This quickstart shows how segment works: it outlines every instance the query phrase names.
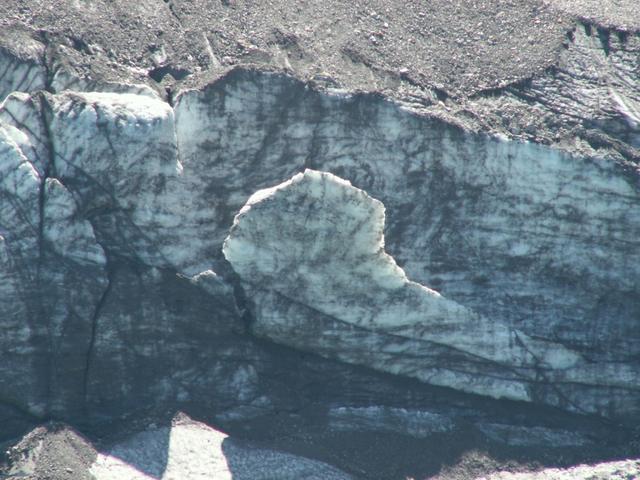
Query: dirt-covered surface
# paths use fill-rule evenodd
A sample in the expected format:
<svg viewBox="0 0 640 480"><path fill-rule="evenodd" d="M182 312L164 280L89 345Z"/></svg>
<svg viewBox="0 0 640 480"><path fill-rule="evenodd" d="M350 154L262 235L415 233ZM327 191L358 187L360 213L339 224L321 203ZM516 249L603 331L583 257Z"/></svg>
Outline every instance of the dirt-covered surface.
<svg viewBox="0 0 640 480"><path fill-rule="evenodd" d="M66 54L79 71L118 80L126 76L146 81L145 76L167 84L177 82L192 86L217 76L236 64L268 65L293 71L302 78L329 81L350 89L395 91L399 93L432 88L454 95L470 95L482 89L493 88L531 76L554 63L572 21L571 15L536 0L435 1L431 2L384 0L360 2L283 0L258 2L235 0L142 0L137 2L93 0L7 0L0 7L0 24L7 26L15 22L32 27L44 36L55 35L67 44Z"/></svg>
<svg viewBox="0 0 640 480"><path fill-rule="evenodd" d="M14 468L7 466L4 470L0 468L0 478L4 478L3 471L8 478L23 478L49 480L89 480L93 478L87 471L96 459L97 453L89 440L67 425L56 423L50 423L39 427L28 433L16 444L10 447L5 453L8 461Z"/></svg>
<svg viewBox="0 0 640 480"><path fill-rule="evenodd" d="M62 47L64 57L78 73L113 81L134 80L146 82L155 81L169 87L196 86L217 77L235 65L261 65L289 71L304 79L313 79L349 89L380 91L398 96L442 95L464 97L511 84L536 75L555 64L577 19L601 23L609 28L632 32L640 28L640 16L633 0L613 2L550 0L436 0L431 2L386 0L351 2L330 0L322 2L298 0L251 1L233 0L142 0L132 3L125 0L5 0L0 7L0 25L7 29L19 24L33 29L43 41L53 40Z"/></svg>
<svg viewBox="0 0 640 480"><path fill-rule="evenodd" d="M611 0L607 1L597 0L545 0L551 5L588 22L594 23L606 28L616 29L620 31L631 32L640 30L640 11L636 0Z"/></svg>

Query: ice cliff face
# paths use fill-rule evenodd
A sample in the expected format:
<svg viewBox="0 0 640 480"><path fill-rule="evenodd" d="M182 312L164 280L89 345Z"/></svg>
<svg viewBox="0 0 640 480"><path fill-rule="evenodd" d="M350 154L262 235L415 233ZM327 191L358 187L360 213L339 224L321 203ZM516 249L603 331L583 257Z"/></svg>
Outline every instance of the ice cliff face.
<svg viewBox="0 0 640 480"><path fill-rule="evenodd" d="M639 380L637 371L632 365L594 366L575 351L551 340L531 337L519 329L496 318L488 319L424 286L411 282L384 249L384 210L381 204L347 182L329 174L308 170L279 186L255 193L237 216L223 249L226 257L241 277L255 310L254 332L299 348L309 348L328 356L418 378L426 382L490 396L550 403L585 412L596 412L604 406L585 392L615 388L628 392L617 408L633 407Z"/></svg>
<svg viewBox="0 0 640 480"><path fill-rule="evenodd" d="M131 87L130 91L11 94L2 105L1 245L2 281L0 300L7 324L2 351L2 400L7 407L37 417L87 411L106 415L148 398L197 402L215 384L220 405L231 405L239 394L247 404L259 398L260 370L272 364L249 336L236 337L255 313L254 331L300 349L475 393L557 405L570 410L613 416L638 415L637 359L640 354L640 215L637 171L610 160L572 156L550 148L467 133L438 119L422 116L379 96L317 91L287 76L239 69L203 89L183 92L172 107L146 87ZM307 168L330 172L352 183L356 189L328 174L306 173L271 193L250 197L258 190L275 185ZM225 250L245 289L239 287L222 254L222 245L237 212L241 212ZM310 211L319 218L303 227ZM394 260L381 250L383 227L386 248Z"/></svg>
<svg viewBox="0 0 640 480"><path fill-rule="evenodd" d="M3 283L0 304L7 326L2 349L2 401L10 419L18 412L39 418L70 415L79 418L100 411L97 417L108 418L127 408L139 409L168 398L190 398L181 384L194 384L229 374L229 383L217 389L219 401L229 393L235 400L241 389L250 396L252 378L251 353L243 354L243 340L230 342L231 329L239 320L230 287L209 271L192 279L176 276L176 269L188 272L190 251L179 236L186 234L198 242L200 237L188 229L185 211L188 188L178 188L182 168L177 157L172 108L148 91L137 94L71 93L59 94L12 95L3 103L1 209ZM217 365L214 357L229 355L230 350L238 355ZM195 357L208 358L206 370L202 362L191 363ZM213 321L189 323L199 316ZM171 331L172 343L163 339Z"/></svg>
<svg viewBox="0 0 640 480"><path fill-rule="evenodd" d="M260 31L246 58L277 59L255 68L233 68L227 59L181 83L150 80L171 66L157 47L150 75L89 40L15 26L0 34L0 317L0 420L8 437L29 423L54 417L93 425L136 412L191 404L227 417L306 404L306 394L343 377L376 398L396 397L399 390L369 385L354 364L486 396L521 400L616 418L640 415L640 178L638 172L638 35L583 22L570 30L553 66L518 69L519 78L489 78L472 89L465 78L451 90L428 83L425 75L396 67L394 54L403 46L351 42L339 59L359 75L326 77L309 67L322 45L308 45L306 36ZM330 359L311 357L297 365L297 353L265 343L259 337ZM212 63L220 46L204 37ZM433 68L434 78L446 79L449 73ZM371 83L380 93L358 92ZM382 22L368 13L362 22ZM277 53L259 56L266 47ZM84 65L92 75L79 75Z"/></svg>

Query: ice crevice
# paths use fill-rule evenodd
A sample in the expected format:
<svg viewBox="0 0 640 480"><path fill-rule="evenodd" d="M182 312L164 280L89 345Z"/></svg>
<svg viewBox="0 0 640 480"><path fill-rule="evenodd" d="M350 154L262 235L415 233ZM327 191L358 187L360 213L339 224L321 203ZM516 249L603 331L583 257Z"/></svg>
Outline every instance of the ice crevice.
<svg viewBox="0 0 640 480"><path fill-rule="evenodd" d="M55 170L55 153L51 136L50 125L51 119L46 110L46 103L41 92L38 96L38 100L41 124L44 130L44 139L40 139L45 146L45 150L47 157L44 161L42 175L41 173L38 196L38 250L37 279L39 290L43 290L44 284L43 266L45 259L46 238L45 231L45 217L47 182L51 175ZM54 331L52 316L47 314L47 309L44 303L44 299L40 296L38 304L41 321L47 326L48 348L50 360L46 363L48 368L47 377L47 412L51 411L51 403L53 395L53 379L57 361L54 354L55 350Z"/></svg>
<svg viewBox="0 0 640 480"><path fill-rule="evenodd" d="M82 396L84 403L84 407L88 408L90 394L89 390L92 364L95 357L95 348L99 325L100 317L109 298L114 283L114 279L116 272L110 255L107 249L96 240L98 244L102 247L105 257L106 285L100 297L95 305L90 321L90 334L87 348L85 356L85 362L82 380Z"/></svg>

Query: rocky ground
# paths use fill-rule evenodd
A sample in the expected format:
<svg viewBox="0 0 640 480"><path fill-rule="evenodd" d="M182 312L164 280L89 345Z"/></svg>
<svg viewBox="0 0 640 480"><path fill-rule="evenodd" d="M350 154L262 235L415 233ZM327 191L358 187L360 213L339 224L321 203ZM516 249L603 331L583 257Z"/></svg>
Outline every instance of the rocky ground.
<svg viewBox="0 0 640 480"><path fill-rule="evenodd" d="M128 2L63 1L51 2L4 2L2 20L5 25L17 22L66 41L64 53L72 67L95 76L119 81L129 78L147 82L153 78L175 89L174 85L197 85L238 64L268 65L289 70L305 79L332 82L350 89L401 91L440 89L443 95L469 96L485 89L495 88L530 77L553 64L573 22L571 16L539 1L436 2L426 6L419 2L372 1L359 3L334 1L325 2L291 1L256 2L205 0L178 1L144 0L130 10Z"/></svg>
<svg viewBox="0 0 640 480"><path fill-rule="evenodd" d="M337 1L317 2L286 0L258 2L205 0L143 0L130 9L128 2L74 1L22 2L7 0L1 7L3 25L25 25L59 40L71 66L98 78L119 81L124 79L159 80L168 85L195 85L239 64L269 65L288 69L308 80L317 75L350 89L396 91L400 95L414 84L419 90L440 89L447 96L468 97L533 77L557 63L559 54L567 45L567 34L580 21L631 35L640 28L640 16L632 0L617 1L613 4L592 1L530 0L518 2L503 0L432 2L427 6L421 2L371 1L354 3Z"/></svg>

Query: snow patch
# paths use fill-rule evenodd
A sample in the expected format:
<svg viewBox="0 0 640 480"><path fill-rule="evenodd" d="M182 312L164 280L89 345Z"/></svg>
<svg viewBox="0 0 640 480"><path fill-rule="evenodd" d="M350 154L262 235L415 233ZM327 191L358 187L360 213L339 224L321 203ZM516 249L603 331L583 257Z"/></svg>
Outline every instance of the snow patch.
<svg viewBox="0 0 640 480"><path fill-rule="evenodd" d="M515 473L509 472L501 472L486 476L480 477L475 480L628 480L640 478L640 458L620 461L608 462L592 465L580 465L566 469L550 468L534 472Z"/></svg>
<svg viewBox="0 0 640 480"><path fill-rule="evenodd" d="M112 448L109 452L99 454L91 469L91 474L98 480L113 480L127 478L134 480L211 480L267 480L275 478L282 480L312 479L321 480L350 480L350 476L324 463L283 452L255 447L230 438L225 434L199 422L194 421L185 416L173 420L172 428L150 428L133 436Z"/></svg>

